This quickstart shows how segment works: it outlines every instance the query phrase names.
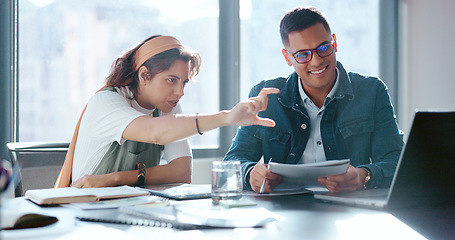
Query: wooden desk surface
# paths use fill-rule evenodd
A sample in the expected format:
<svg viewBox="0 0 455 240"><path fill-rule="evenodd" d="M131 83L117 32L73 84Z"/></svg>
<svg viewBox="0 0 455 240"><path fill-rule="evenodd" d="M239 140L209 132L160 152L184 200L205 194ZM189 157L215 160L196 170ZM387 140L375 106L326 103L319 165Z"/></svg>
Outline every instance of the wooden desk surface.
<svg viewBox="0 0 455 240"><path fill-rule="evenodd" d="M246 197L257 202L261 206L282 216L283 221L270 224L263 228L193 230L189 231L161 228L112 224L83 222L76 220L75 215L80 214L82 210L65 207L40 207L23 198L18 198L2 202L2 207L33 210L57 216L59 220L56 224L34 229L1 231L1 239L101 239L144 239L258 239L262 240L271 239L285 240L290 239L381 239L426 239L388 212L325 203L314 199L310 193L290 196ZM195 201L205 201L211 205L210 199L194 200Z"/></svg>

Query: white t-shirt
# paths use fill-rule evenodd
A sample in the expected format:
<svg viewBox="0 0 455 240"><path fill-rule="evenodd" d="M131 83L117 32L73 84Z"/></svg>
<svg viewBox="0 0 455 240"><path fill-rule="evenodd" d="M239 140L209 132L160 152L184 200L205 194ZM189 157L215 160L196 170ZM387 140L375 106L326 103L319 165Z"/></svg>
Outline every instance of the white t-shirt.
<svg viewBox="0 0 455 240"><path fill-rule="evenodd" d="M72 177L73 182L87 174L92 174L111 145L115 141L122 145L126 140L121 137L125 129L133 120L140 116L153 114L154 109L148 109L142 108L132 97L133 95L127 86L120 88L116 88L118 92L108 91L109 90L99 92L89 99L86 110L82 118L79 131L73 160ZM183 139L165 145L162 155L162 160L171 161L177 158L188 156L192 157L192 154L188 139ZM160 116L181 113L181 108L178 104L171 112L167 113L158 112Z"/></svg>

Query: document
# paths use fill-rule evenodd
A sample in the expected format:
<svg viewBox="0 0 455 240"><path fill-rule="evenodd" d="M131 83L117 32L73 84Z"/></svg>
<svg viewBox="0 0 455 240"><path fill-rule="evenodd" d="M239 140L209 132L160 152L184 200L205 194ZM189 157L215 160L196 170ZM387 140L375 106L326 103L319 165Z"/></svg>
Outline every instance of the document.
<svg viewBox="0 0 455 240"><path fill-rule="evenodd" d="M350 163L350 159L344 159L342 160L332 160L307 164L283 164L274 162L270 163L270 170L275 173L283 176L283 182L280 186L281 189L310 189L314 188L317 189L321 189L322 185L317 182L318 177L322 177L346 173Z"/></svg>
<svg viewBox="0 0 455 240"><path fill-rule="evenodd" d="M92 202L99 201L105 199L110 199L132 197L149 195L150 193L133 187L127 186L120 186L118 187L90 188L79 188L71 187L61 188L39 189L30 190L26 191L25 195L27 198L40 205L55 204L77 203L80 202Z"/></svg>

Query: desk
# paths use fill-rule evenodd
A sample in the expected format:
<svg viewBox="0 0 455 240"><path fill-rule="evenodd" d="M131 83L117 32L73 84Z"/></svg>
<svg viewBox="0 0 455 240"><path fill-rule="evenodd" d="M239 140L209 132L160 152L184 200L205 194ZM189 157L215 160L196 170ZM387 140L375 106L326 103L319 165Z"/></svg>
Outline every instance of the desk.
<svg viewBox="0 0 455 240"><path fill-rule="evenodd" d="M173 239L256 239L264 240L269 239L287 240L292 239L421 239L426 239L392 215L386 212L325 203L314 199L311 194L301 194L288 196L246 197L257 202L259 206L263 207L284 217L284 221L272 223L263 228L223 229L199 230L182 230L126 225L83 222L74 218L81 210L65 207L40 207L23 198L18 198L2 203L2 207L25 208L57 216L60 220L56 223L42 228L21 230L1 231L1 239L98 239L107 239L111 240L118 239L160 239L164 240ZM192 201L205 201L211 205L210 199Z"/></svg>

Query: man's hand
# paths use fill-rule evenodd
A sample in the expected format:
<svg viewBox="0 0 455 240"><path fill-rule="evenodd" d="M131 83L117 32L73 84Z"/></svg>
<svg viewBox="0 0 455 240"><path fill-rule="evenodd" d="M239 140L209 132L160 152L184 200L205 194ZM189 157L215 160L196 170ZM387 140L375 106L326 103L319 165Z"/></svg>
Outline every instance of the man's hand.
<svg viewBox="0 0 455 240"><path fill-rule="evenodd" d="M267 164L256 164L252 171L250 173L249 182L252 188L255 192L259 193L262 185L265 180L264 190L264 193L272 192L274 188L278 185L282 183L283 180L281 175L276 174L267 169Z"/></svg>
<svg viewBox="0 0 455 240"><path fill-rule="evenodd" d="M367 177L367 171L362 168L355 168L351 164L345 174L333 175L325 177L319 177L318 180L319 183L324 186L331 192L354 191L362 188L366 175Z"/></svg>

